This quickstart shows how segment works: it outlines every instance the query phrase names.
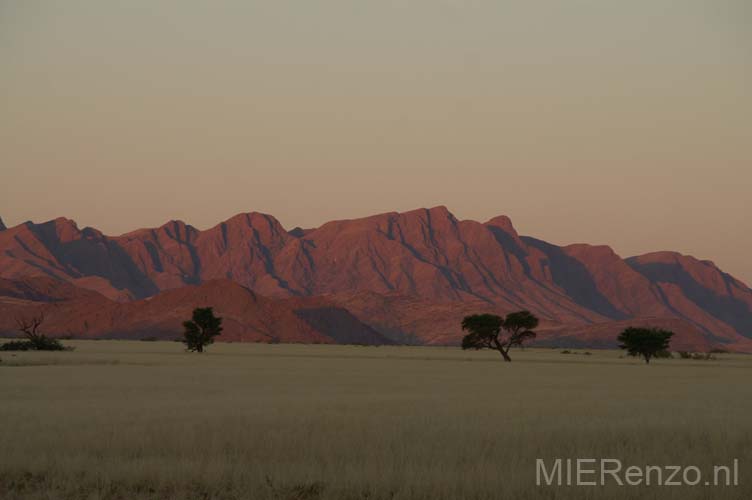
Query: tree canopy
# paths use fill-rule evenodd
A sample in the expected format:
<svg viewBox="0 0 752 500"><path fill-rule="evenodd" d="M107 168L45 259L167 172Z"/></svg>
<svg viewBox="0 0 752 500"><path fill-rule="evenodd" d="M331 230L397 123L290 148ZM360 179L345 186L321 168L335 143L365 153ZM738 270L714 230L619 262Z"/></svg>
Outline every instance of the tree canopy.
<svg viewBox="0 0 752 500"><path fill-rule="evenodd" d="M649 363L651 358L656 356L660 352L668 350L670 344L670 340L674 333L670 331L654 328L641 328L631 327L626 329L618 336L619 346L621 349L625 349L630 356L640 356L644 358L646 363Z"/></svg>
<svg viewBox="0 0 752 500"><path fill-rule="evenodd" d="M183 322L184 330L184 337L183 341L186 345L187 350L194 352L203 352L205 346L212 344L215 337L221 334L222 330L222 318L215 316L212 307L193 309L192 320Z"/></svg>
<svg viewBox="0 0 752 500"><path fill-rule="evenodd" d="M462 329L467 332L462 341L462 349L475 349L492 348L498 350L505 361L511 361L509 350L514 346L521 345L527 340L534 338L536 334L533 330L537 327L539 322L538 318L528 311L521 311L508 314L505 318L492 314L482 314L467 316L462 320Z"/></svg>

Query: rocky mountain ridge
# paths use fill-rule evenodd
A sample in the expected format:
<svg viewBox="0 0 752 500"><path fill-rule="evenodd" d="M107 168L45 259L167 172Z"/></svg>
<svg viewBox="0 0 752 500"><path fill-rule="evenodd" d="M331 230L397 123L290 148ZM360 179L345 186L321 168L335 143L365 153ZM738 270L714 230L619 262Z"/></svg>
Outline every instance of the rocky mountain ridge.
<svg viewBox="0 0 752 500"><path fill-rule="evenodd" d="M528 308L540 317L548 331L571 332L606 324L648 318L676 321L714 345L747 346L752 336L752 292L745 284L720 270L711 262L671 252L660 252L623 259L609 247L581 244L557 246L535 238L519 235L508 217L500 216L485 222L459 220L443 206L400 213L392 212L359 219L333 221L313 229L288 231L272 216L254 212L237 215L203 232L179 220L113 237L92 228L79 229L75 222L62 218L40 224L27 223L0 231L0 277L13 281L42 276L97 292L116 302L127 303L218 280L235 283L267 299L299 299L323 297L353 313L358 319L393 340L411 339L415 343L453 343L458 337L456 318L466 311L507 311Z"/></svg>

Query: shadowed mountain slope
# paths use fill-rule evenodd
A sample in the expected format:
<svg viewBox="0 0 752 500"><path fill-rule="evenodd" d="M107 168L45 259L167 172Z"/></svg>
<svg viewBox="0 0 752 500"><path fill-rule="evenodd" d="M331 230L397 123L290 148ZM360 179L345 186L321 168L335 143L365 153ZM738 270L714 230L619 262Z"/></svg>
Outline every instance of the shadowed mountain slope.
<svg viewBox="0 0 752 500"><path fill-rule="evenodd" d="M700 261L692 257L670 252L659 252L626 259L629 265L652 282L659 283L671 290L666 292L667 300L672 301L672 293L692 302L696 308L719 321L729 326L739 333L746 332L746 336L752 337L752 294L746 285L720 270L711 261ZM682 307L678 306L674 308L678 314L683 315Z"/></svg>

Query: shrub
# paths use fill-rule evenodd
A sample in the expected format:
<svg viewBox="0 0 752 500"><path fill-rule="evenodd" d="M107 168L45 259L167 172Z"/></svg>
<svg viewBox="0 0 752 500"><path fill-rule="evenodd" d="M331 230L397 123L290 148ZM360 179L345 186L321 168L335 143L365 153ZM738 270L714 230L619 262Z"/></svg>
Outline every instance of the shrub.
<svg viewBox="0 0 752 500"><path fill-rule="evenodd" d="M24 351L33 350L33 346L31 342L27 341L11 341L0 345L0 351Z"/></svg>
<svg viewBox="0 0 752 500"><path fill-rule="evenodd" d="M66 347L61 344L59 340L43 336L39 336L32 340L11 341L1 345L0 346L0 351L29 351L33 350L42 351L58 351L73 350L73 348Z"/></svg>
<svg viewBox="0 0 752 500"><path fill-rule="evenodd" d="M43 323L45 318L44 314L40 314L29 319L21 318L16 318L16 322L19 330L26 336L26 341L15 341L0 346L1 350L27 350L56 351L73 350L73 348L67 348L61 344L59 340L47 337L39 332L40 328Z"/></svg>
<svg viewBox="0 0 752 500"><path fill-rule="evenodd" d="M695 353L684 351L679 351L678 353L681 359L687 359L696 360L709 361L716 360L716 357L711 354L713 353Z"/></svg>
<svg viewBox="0 0 752 500"><path fill-rule="evenodd" d="M710 353L694 353L692 357L693 360L703 360L707 361L717 359Z"/></svg>
<svg viewBox="0 0 752 500"><path fill-rule="evenodd" d="M48 351L61 351L68 350L59 340L47 337L42 335L32 342L33 346L35 350Z"/></svg>

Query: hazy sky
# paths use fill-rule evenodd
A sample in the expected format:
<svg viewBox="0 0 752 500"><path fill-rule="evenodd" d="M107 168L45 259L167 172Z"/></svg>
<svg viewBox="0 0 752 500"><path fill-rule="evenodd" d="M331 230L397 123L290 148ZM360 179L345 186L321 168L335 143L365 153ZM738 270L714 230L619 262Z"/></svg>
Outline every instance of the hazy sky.
<svg viewBox="0 0 752 500"><path fill-rule="evenodd" d="M444 204L460 218L483 220L499 214L511 215L519 231L560 244L578 242L609 243L623 256L669 248L710 260L752 284L752 27L752 3L748 0L434 0L162 1L0 0L0 215L8 225L65 216L114 234L179 218L204 229L238 212L255 210L274 214L287 228L315 226L327 220Z"/></svg>

